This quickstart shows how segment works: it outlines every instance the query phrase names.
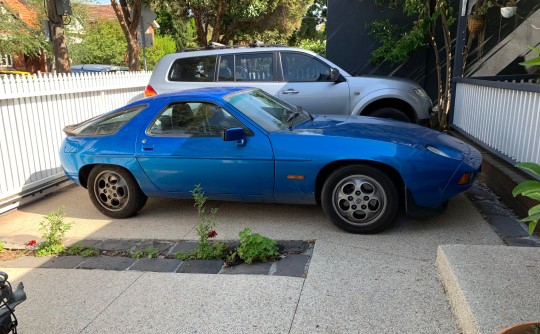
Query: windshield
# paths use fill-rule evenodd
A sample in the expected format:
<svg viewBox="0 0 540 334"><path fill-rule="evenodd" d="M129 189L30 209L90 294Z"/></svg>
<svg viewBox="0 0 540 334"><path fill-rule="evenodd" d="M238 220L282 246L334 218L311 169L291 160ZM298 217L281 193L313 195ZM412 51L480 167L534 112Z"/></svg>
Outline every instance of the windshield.
<svg viewBox="0 0 540 334"><path fill-rule="evenodd" d="M251 90L249 91L243 91L225 96L224 100L228 102L241 112L267 131L270 132L278 131L301 123L311 118L306 112L300 111L289 105L260 90Z"/></svg>

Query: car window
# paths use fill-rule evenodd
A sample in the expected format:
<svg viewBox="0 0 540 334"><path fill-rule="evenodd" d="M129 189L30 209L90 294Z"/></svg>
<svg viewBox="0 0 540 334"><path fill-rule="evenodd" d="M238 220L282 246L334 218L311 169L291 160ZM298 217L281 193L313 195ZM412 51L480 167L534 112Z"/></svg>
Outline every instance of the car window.
<svg viewBox="0 0 540 334"><path fill-rule="evenodd" d="M75 135L105 135L114 133L118 130L147 106L148 105L140 105L138 106L97 117L82 124L71 132Z"/></svg>
<svg viewBox="0 0 540 334"><path fill-rule="evenodd" d="M273 81L273 57L272 53L252 53L248 54L239 54L235 55L235 81Z"/></svg>
<svg viewBox="0 0 540 334"><path fill-rule="evenodd" d="M224 100L228 102L245 115L267 131L269 132L278 131L289 126L301 123L310 118L306 112L301 112L289 122L290 117L295 113L293 107L278 99L260 90L249 90L231 94L224 97Z"/></svg>
<svg viewBox="0 0 540 334"><path fill-rule="evenodd" d="M209 82L213 81L216 61L217 56L203 56L201 57L192 57L177 59L172 65L167 78L171 81L203 82Z"/></svg>
<svg viewBox="0 0 540 334"><path fill-rule="evenodd" d="M303 54L282 52L281 54L281 58L284 80L288 82L304 82L327 81L331 81L331 68L326 65L315 58Z"/></svg>
<svg viewBox="0 0 540 334"><path fill-rule="evenodd" d="M230 55L226 56L222 56L220 57L220 61L218 67L218 81L234 81L234 72L233 68L234 64L234 57L233 55Z"/></svg>
<svg viewBox="0 0 540 334"><path fill-rule="evenodd" d="M222 130L227 128L238 127L244 128L241 122L220 106L208 103L200 102L191 102L189 103L176 103L168 106L151 125L148 130L148 134L153 135L178 136L221 136Z"/></svg>

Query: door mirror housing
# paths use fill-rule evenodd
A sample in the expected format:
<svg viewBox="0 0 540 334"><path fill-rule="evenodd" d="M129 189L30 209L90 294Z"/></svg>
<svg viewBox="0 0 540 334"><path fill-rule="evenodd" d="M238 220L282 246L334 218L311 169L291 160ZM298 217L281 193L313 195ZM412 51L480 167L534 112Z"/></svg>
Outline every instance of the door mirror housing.
<svg viewBox="0 0 540 334"><path fill-rule="evenodd" d="M330 80L334 82L337 82L339 79L341 75L338 69L334 68L331 68L330 73Z"/></svg>
<svg viewBox="0 0 540 334"><path fill-rule="evenodd" d="M239 128L235 127L237 128L228 128L223 130L222 135L222 139L225 141L243 141L245 137L244 129L243 128Z"/></svg>

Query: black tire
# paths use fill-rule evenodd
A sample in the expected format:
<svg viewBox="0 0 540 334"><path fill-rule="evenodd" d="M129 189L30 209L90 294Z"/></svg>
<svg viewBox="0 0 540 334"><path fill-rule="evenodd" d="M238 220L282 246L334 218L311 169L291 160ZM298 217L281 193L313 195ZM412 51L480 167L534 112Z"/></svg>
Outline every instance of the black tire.
<svg viewBox="0 0 540 334"><path fill-rule="evenodd" d="M369 116L381 118L386 118L393 119L399 121L411 123L411 119L406 115L406 113L398 109L390 107L382 107L371 112L367 115Z"/></svg>
<svg viewBox="0 0 540 334"><path fill-rule="evenodd" d="M324 184L321 195L322 208L329 219L338 227L351 233L376 233L386 228L394 221L399 209L399 198L397 190L392 181L386 174L371 166L357 164L344 167L331 174Z"/></svg>
<svg viewBox="0 0 540 334"><path fill-rule="evenodd" d="M112 218L127 218L135 215L139 210L143 208L147 200L147 196L142 192L138 184L130 172L120 167L111 165L100 165L93 168L89 174L88 183L88 192L91 200L95 207L103 214Z"/></svg>

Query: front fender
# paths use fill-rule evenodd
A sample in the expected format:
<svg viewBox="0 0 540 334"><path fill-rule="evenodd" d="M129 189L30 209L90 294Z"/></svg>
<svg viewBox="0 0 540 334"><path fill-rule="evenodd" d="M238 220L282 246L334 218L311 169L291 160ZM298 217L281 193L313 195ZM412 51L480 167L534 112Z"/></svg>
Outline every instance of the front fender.
<svg viewBox="0 0 540 334"><path fill-rule="evenodd" d="M431 103L428 99L423 99L416 96L413 92L409 92L405 90L393 88L384 88L369 93L369 94L359 97L358 100L352 101L354 108L353 106L351 115L361 115L364 110L371 104L377 101L388 99L395 99L403 101L412 107L416 114L418 119L425 119L429 118L429 111Z"/></svg>

